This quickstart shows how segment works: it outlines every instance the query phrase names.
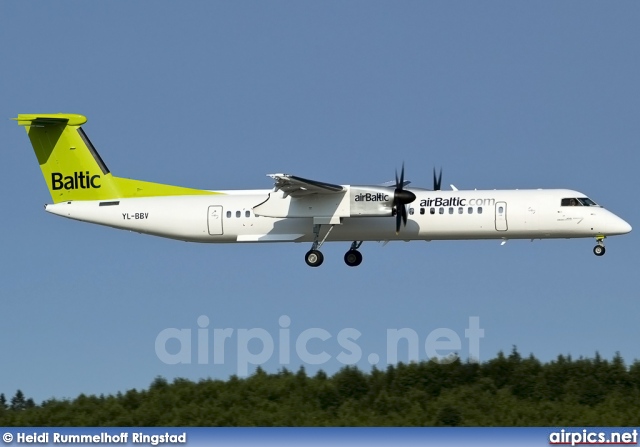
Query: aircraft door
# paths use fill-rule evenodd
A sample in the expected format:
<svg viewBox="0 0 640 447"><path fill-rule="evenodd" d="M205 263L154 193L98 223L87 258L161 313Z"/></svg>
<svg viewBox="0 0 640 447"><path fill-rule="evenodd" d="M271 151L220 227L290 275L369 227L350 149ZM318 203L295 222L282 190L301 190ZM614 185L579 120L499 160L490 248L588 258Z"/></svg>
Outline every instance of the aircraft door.
<svg viewBox="0 0 640 447"><path fill-rule="evenodd" d="M507 231L508 227L507 222L507 202L496 202L495 207L495 226L497 231Z"/></svg>
<svg viewBox="0 0 640 447"><path fill-rule="evenodd" d="M208 230L210 235L223 235L223 226L222 222L223 212L223 206L208 206Z"/></svg>

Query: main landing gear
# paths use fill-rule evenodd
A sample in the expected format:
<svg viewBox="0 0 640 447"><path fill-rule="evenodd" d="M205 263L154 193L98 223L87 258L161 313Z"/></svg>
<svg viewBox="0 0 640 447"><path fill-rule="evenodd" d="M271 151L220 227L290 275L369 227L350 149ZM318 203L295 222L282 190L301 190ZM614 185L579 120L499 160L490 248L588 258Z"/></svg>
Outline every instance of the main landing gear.
<svg viewBox="0 0 640 447"><path fill-rule="evenodd" d="M316 267L320 266L323 262L324 258L322 252L316 249L312 249L306 253L305 257L305 261L308 265L312 267ZM347 251L344 256L344 260L347 265L351 267L355 267L361 264L363 257L361 253L356 249L352 248ZM352 247L355 243L359 248L359 246L363 242L352 242Z"/></svg>
<svg viewBox="0 0 640 447"><path fill-rule="evenodd" d="M319 250L313 249L311 249L311 250L307 252L305 256L305 260L307 264L308 265L312 267L316 267L320 266L323 262L324 258L323 254Z"/></svg>
<svg viewBox="0 0 640 447"><path fill-rule="evenodd" d="M322 240L320 242L319 237L321 226L320 224L314 224L313 229L314 236L314 240L311 249L305 255L305 261L308 265L312 267L316 267L320 266L323 262L324 258L323 254L318 250L322 245L335 225L331 225L329 229Z"/></svg>
<svg viewBox="0 0 640 447"><path fill-rule="evenodd" d="M305 262L311 267L318 267L323 263L324 257L321 251L318 251L333 228L332 224L322 240L319 239L320 225L316 224L313 229L314 239L311 249L305 255ZM344 257L344 261L348 266L353 267L360 265L363 259L362 255L358 250L363 241L354 241Z"/></svg>
<svg viewBox="0 0 640 447"><path fill-rule="evenodd" d="M360 265L363 259L362 255L358 250L362 243L362 241L355 241L351 244L351 248L345 253L344 260L348 266L353 267Z"/></svg>
<svg viewBox="0 0 640 447"><path fill-rule="evenodd" d="M596 239L597 244L594 248L593 251L596 256L602 256L605 254L606 250L604 244L604 242L605 236L597 236Z"/></svg>

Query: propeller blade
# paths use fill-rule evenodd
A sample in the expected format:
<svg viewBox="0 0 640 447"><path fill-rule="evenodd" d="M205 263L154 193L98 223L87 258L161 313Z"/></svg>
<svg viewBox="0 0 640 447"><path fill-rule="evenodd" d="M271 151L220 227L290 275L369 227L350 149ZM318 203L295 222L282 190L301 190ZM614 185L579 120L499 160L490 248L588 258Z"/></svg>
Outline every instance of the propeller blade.
<svg viewBox="0 0 640 447"><path fill-rule="evenodd" d="M401 170L400 177L398 177L397 169L395 175L396 185L394 193L393 204L393 208L396 219L396 234L398 234L402 224L406 225L408 219L406 205L414 201L416 198L415 194L404 189L404 161Z"/></svg>
<svg viewBox="0 0 640 447"><path fill-rule="evenodd" d="M436 171L434 167L433 169L433 191L437 191L441 190L442 174L442 168L440 168L440 171L438 177L436 177Z"/></svg>

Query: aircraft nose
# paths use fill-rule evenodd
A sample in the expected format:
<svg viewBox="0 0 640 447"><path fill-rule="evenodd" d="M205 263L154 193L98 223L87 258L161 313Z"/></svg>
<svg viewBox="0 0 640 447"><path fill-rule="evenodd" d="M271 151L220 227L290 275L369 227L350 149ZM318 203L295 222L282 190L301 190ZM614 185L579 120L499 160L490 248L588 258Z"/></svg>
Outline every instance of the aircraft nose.
<svg viewBox="0 0 640 447"><path fill-rule="evenodd" d="M632 231L632 226L624 220L618 216L614 216L616 217L615 222L613 222L612 229L614 234L626 234Z"/></svg>
<svg viewBox="0 0 640 447"><path fill-rule="evenodd" d="M621 223L623 227L623 230L622 230L624 234L628 233L632 231L632 226L628 223L625 221L621 219L622 222Z"/></svg>

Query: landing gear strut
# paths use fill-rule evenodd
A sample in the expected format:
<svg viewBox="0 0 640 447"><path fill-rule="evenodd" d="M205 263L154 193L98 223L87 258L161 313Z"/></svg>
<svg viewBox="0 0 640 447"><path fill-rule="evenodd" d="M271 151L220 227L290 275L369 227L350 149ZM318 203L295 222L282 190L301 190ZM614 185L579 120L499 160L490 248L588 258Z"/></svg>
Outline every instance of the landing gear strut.
<svg viewBox="0 0 640 447"><path fill-rule="evenodd" d="M358 250L362 243L362 241L355 241L351 244L351 248L345 253L344 260L348 266L353 267L360 265L363 259L362 255Z"/></svg>
<svg viewBox="0 0 640 447"><path fill-rule="evenodd" d="M324 258L323 254L318 250L322 245L335 225L331 225L329 229L322 240L320 242L319 237L321 226L320 224L314 224L313 229L314 236L314 240L311 249L305 255L305 261L308 265L312 267L316 267L320 266L323 262Z"/></svg>
<svg viewBox="0 0 640 447"><path fill-rule="evenodd" d="M597 244L594 248L593 251L596 256L600 256L604 255L606 250L604 244L604 242L605 236L597 236L596 239Z"/></svg>

